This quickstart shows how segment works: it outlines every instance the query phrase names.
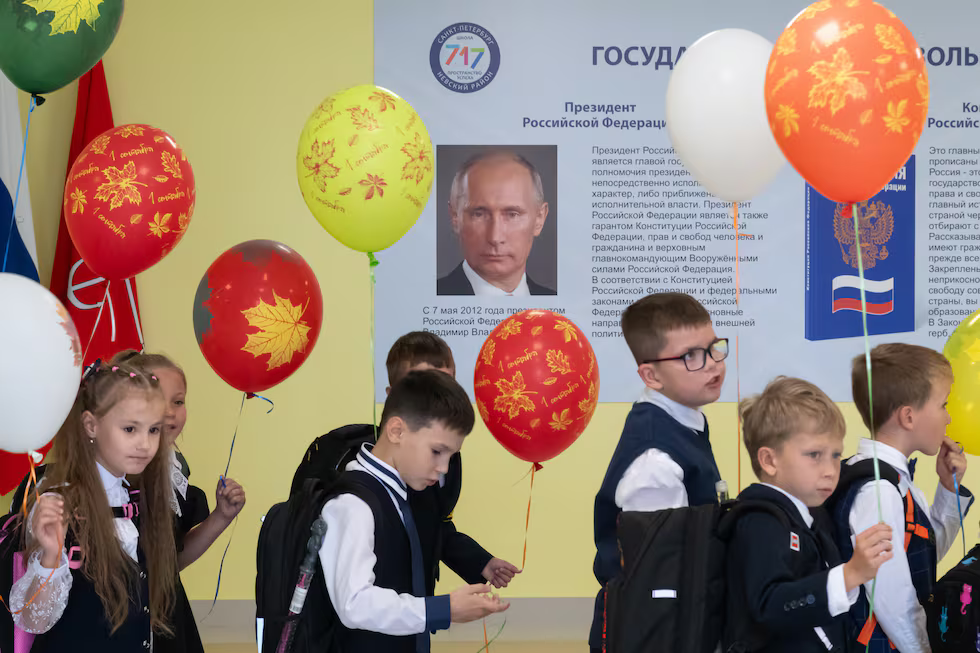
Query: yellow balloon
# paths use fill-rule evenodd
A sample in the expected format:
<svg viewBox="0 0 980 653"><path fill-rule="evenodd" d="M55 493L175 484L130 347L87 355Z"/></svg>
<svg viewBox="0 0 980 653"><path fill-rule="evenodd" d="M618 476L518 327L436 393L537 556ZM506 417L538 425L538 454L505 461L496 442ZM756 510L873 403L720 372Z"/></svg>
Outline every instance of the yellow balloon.
<svg viewBox="0 0 980 653"><path fill-rule="evenodd" d="M385 249L397 241L414 225L428 201L434 177L434 168L431 141L423 121L408 102L386 89L371 84L349 88L328 97L310 115L300 137L297 155L297 170L299 185L307 206L326 231L342 243L356 251L373 252Z"/></svg>
<svg viewBox="0 0 980 653"><path fill-rule="evenodd" d="M980 455L980 309L960 323L949 338L944 348L944 354L951 364L954 377L954 381L947 406L952 422L947 428L947 435L955 441L959 442L966 452L973 455Z"/></svg>

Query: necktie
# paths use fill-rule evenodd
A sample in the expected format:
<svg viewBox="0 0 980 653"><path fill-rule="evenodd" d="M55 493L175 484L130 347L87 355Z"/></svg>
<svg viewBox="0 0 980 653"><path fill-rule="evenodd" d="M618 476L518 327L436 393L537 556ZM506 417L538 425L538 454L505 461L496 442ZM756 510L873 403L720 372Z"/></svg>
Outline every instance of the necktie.
<svg viewBox="0 0 980 653"><path fill-rule="evenodd" d="M420 542L415 522L409 504L399 493L395 492L395 496L403 516L404 526L408 535L411 550L412 568L412 587L414 596L425 597L426 593L424 574L424 566ZM430 640L427 631L416 635L416 653L428 653L430 649Z"/></svg>

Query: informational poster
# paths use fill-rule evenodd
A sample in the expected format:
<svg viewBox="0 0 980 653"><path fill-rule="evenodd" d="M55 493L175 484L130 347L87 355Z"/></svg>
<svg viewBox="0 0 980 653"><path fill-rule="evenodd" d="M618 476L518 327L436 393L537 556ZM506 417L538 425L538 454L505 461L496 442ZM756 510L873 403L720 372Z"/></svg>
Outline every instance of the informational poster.
<svg viewBox="0 0 980 653"><path fill-rule="evenodd" d="M794 375L814 381L837 401L850 401L849 361L864 351L855 294L851 213L814 194L789 164L762 194L738 207L738 261L732 207L705 192L674 155L665 126L665 92L674 65L696 39L715 30L734 27L751 30L773 42L806 3L766 0L749 4L712 0L659 3L637 0L591 3L562 0L471 2L375 0L375 82L408 100L423 118L434 144L436 183L420 220L398 243L379 253L376 271L377 375L383 380L385 352L400 334L425 329L443 336L455 352L458 378L472 395L472 370L485 336L506 316L530 307L560 311L584 331L596 353L601 375L600 402L635 401L641 386L619 326L621 310L646 294L673 289L695 295L712 313L717 334L733 342L722 401L736 400L736 373L743 395L761 390L776 374ZM868 327L874 343L898 340L941 349L952 329L980 305L980 91L977 84L979 43L974 37L980 6L971 0L897 0L885 3L913 32L929 65L929 121L912 159L873 203L860 206L858 233L866 256L874 250L876 267L867 267Z"/></svg>

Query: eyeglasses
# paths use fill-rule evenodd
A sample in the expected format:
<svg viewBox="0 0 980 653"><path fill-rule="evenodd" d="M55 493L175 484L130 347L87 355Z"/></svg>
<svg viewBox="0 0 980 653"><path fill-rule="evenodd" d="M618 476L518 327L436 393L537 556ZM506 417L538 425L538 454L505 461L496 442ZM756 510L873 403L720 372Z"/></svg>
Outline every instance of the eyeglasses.
<svg viewBox="0 0 980 653"><path fill-rule="evenodd" d="M687 370L692 372L701 370L705 367L709 354L715 362L720 362L726 359L729 353L728 338L721 338L714 341L706 348L692 348L684 354L680 356L643 361L643 364L679 360L683 361Z"/></svg>

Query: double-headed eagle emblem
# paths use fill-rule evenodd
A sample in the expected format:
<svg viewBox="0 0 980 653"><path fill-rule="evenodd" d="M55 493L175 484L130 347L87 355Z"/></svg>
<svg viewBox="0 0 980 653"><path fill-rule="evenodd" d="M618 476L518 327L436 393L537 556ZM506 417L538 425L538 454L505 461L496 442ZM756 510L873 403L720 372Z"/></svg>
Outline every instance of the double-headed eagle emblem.
<svg viewBox="0 0 980 653"><path fill-rule="evenodd" d="M850 208L858 211L858 231L863 267L867 269L874 268L878 261L886 260L889 254L886 245L894 232L894 216L890 206L880 201L866 203L858 203L854 205L837 204L834 213L834 234L840 246L843 261L856 269L858 268L858 252L854 221Z"/></svg>

